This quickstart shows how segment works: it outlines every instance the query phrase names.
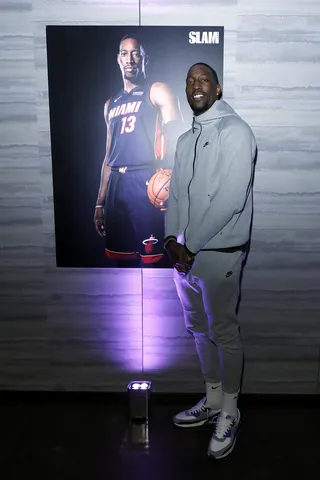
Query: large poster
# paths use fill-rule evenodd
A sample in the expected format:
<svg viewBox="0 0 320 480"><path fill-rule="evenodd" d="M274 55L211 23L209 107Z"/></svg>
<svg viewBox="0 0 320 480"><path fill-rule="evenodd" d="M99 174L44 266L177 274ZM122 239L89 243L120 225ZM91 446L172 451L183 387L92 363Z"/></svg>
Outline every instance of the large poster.
<svg viewBox="0 0 320 480"><path fill-rule="evenodd" d="M173 164L176 141L181 134L191 128L192 112L186 99L185 91L187 72L194 63L202 62L208 64L216 71L223 91L223 56L224 28L212 26L199 27L49 26L47 32L48 73L56 248L56 259L58 267L167 268L169 264L163 246L166 203L170 192L170 178Z"/></svg>

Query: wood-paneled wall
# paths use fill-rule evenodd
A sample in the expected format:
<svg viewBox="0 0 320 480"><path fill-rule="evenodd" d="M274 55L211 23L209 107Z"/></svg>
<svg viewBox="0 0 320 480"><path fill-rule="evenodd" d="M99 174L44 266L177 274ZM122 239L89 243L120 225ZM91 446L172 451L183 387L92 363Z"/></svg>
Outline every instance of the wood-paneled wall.
<svg viewBox="0 0 320 480"><path fill-rule="evenodd" d="M3 0L0 5L0 293L1 302L0 333L0 389L95 390L120 391L125 389L127 380L143 376L152 380L157 391L198 391L203 388L192 338L185 332L180 304L176 294L170 270L59 269L55 267L55 244L45 29L47 25L99 25L118 24L141 25L221 25L225 27L224 97L250 124L257 138L259 150L255 181L255 211L251 251L244 275L240 320L246 355L243 392L315 393L319 391L320 311L320 159L320 56L319 47L320 25L320 3L316 0L211 0L196 2L177 0L126 0L119 2L107 0Z"/></svg>

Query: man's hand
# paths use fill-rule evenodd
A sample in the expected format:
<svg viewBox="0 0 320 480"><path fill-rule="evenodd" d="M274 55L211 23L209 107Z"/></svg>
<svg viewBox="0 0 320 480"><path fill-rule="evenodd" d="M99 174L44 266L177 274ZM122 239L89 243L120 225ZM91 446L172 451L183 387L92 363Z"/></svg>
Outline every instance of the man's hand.
<svg viewBox="0 0 320 480"><path fill-rule="evenodd" d="M180 273L187 274L190 270L194 261L194 257L191 257L183 245L179 243L174 239L173 239L168 242L166 249L169 257L174 267Z"/></svg>
<svg viewBox="0 0 320 480"><path fill-rule="evenodd" d="M183 245L181 245L182 247L178 260L178 261L174 266L179 273L187 274L191 269L194 261L194 257L189 255L187 251Z"/></svg>
<svg viewBox="0 0 320 480"><path fill-rule="evenodd" d="M170 259L172 264L175 265L179 259L180 251L183 247L183 246L174 239L172 239L167 243L166 248L166 250Z"/></svg>
<svg viewBox="0 0 320 480"><path fill-rule="evenodd" d="M95 209L94 218L94 222L95 228L97 232L101 237L105 237L106 233L105 232L104 211L104 208L97 208Z"/></svg>

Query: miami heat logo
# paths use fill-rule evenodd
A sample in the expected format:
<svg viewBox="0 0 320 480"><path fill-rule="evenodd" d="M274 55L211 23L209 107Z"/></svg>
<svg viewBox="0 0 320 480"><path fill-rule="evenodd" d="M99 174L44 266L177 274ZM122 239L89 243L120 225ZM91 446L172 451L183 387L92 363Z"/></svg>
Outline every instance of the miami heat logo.
<svg viewBox="0 0 320 480"><path fill-rule="evenodd" d="M142 242L145 247L145 252L149 254L152 253L153 249L153 246L158 243L158 239L155 238L154 235L152 235L147 239L143 240Z"/></svg>

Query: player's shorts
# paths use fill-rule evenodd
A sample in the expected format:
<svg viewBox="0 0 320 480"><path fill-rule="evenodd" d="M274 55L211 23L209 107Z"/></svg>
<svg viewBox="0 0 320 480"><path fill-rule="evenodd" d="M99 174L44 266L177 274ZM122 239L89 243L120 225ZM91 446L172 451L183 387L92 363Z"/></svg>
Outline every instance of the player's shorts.
<svg viewBox="0 0 320 480"><path fill-rule="evenodd" d="M159 210L152 205L147 196L147 183L155 172L152 168L120 167L122 168L112 168L108 182L105 209L105 221L106 237L105 253L110 258L120 260L130 260L141 259L143 263L156 263L164 256L164 212Z"/></svg>

